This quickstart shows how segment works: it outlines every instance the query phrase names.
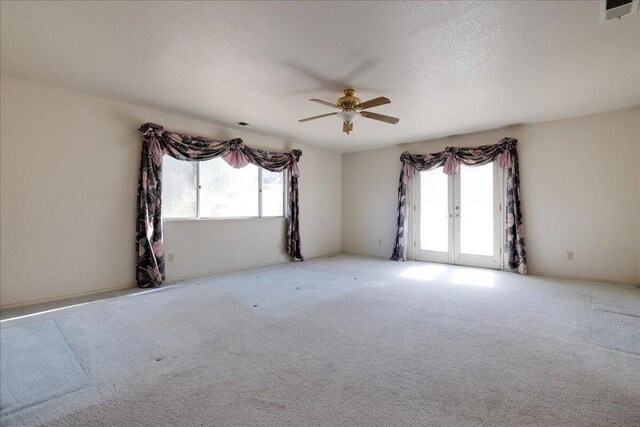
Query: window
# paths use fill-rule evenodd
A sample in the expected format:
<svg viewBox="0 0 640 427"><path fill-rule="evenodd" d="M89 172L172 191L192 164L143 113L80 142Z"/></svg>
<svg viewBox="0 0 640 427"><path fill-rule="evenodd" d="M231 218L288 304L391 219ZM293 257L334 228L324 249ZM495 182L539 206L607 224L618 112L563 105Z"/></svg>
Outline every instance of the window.
<svg viewBox="0 0 640 427"><path fill-rule="evenodd" d="M259 217L259 168L252 163L240 169L235 169L230 166L220 157L212 160L201 162L199 166L200 182L200 193L199 216L207 218L224 217Z"/></svg>
<svg viewBox="0 0 640 427"><path fill-rule="evenodd" d="M197 164L193 162L180 161L168 156L164 156L163 161L162 203L163 212L165 217L169 217L188 218L197 216Z"/></svg>
<svg viewBox="0 0 640 427"><path fill-rule="evenodd" d="M163 219L234 218L269 217L283 217L285 199L284 172L271 172L250 164L240 169L234 169L221 158L198 162L191 162L178 160L166 155L163 160Z"/></svg>

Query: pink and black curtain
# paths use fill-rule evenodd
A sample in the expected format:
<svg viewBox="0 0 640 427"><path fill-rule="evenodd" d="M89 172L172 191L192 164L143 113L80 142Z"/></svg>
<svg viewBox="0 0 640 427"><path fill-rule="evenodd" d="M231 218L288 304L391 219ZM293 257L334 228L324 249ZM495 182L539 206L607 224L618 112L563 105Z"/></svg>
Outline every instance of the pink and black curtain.
<svg viewBox="0 0 640 427"><path fill-rule="evenodd" d="M457 174L460 163L467 165L483 165L494 161L499 158L500 167L507 170L505 234L504 250L505 262L508 268L521 274L527 274L526 254L524 241L523 222L520 200L519 168L517 146L517 140L513 138L504 138L497 144L468 148L448 147L442 152L420 155L414 155L405 151L401 156L402 167L399 180L398 199L397 231L391 260L406 261L407 225L407 186L416 171L428 171L443 166L443 172L448 175Z"/></svg>
<svg viewBox="0 0 640 427"><path fill-rule="evenodd" d="M162 126L151 123L145 123L139 129L143 136L143 141L137 197L138 205L136 228L136 278L138 286L144 288L159 286L165 280L162 221L162 161L164 154L180 160L189 161L200 161L221 157L234 168L241 168L251 163L273 172L289 171L288 175L287 252L293 259L304 260L301 251L299 226L298 183L299 172L297 164L302 153L301 150L295 149L289 152L275 152L256 149L245 146L240 138L227 141L219 141L201 137L194 137L164 130Z"/></svg>

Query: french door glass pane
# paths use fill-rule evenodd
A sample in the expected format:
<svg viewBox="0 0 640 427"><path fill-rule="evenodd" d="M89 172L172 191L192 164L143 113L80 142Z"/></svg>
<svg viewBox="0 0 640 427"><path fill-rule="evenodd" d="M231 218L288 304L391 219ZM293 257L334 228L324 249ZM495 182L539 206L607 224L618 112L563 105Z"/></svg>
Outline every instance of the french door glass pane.
<svg viewBox="0 0 640 427"><path fill-rule="evenodd" d="M163 172L162 193L162 213L164 218L195 218L197 215L197 163L187 161L177 160L167 155L163 159Z"/></svg>
<svg viewBox="0 0 640 427"><path fill-rule="evenodd" d="M230 166L221 158L200 162L200 217L208 218L249 217L257 217L259 214L258 209L259 193L258 176L258 167L250 164L240 169L235 169Z"/></svg>
<svg viewBox="0 0 640 427"><path fill-rule="evenodd" d="M460 165L460 252L464 254L494 256L494 214L493 175L494 167L493 163L481 166L470 166Z"/></svg>
<svg viewBox="0 0 640 427"><path fill-rule="evenodd" d="M262 216L274 216L279 217L283 216L283 205L284 191L283 172L273 172L263 169L262 172Z"/></svg>
<svg viewBox="0 0 640 427"><path fill-rule="evenodd" d="M442 168L430 171L420 172L420 198L421 202L420 211L420 249L425 250L443 252L448 252L448 233L449 229L448 224L448 176L444 174Z"/></svg>

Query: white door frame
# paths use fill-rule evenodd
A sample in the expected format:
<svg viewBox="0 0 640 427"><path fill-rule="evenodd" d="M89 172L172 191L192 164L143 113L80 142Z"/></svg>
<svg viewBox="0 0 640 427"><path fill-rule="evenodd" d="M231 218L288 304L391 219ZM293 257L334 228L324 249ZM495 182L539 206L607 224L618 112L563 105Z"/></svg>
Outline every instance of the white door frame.
<svg viewBox="0 0 640 427"><path fill-rule="evenodd" d="M421 201L420 202L421 186L421 176L419 171L414 176L414 192L415 200L414 209L415 217L414 224L416 225L414 236L414 257L416 260L432 262L453 264L455 260L454 255L454 220L452 211L452 207L454 202L454 179L453 175L447 175L448 183L447 187L448 225L448 251L444 252L425 250L421 250L420 231ZM436 169L433 173L443 173L441 169Z"/></svg>
<svg viewBox="0 0 640 427"><path fill-rule="evenodd" d="M494 257L463 254L459 253L460 241L459 243L460 223L455 216L455 206L460 206L460 180L453 177L459 174L449 176L448 199L450 207L449 212L449 249L448 253L421 250L419 238L420 216L420 172L416 172L409 184L408 193L410 201L408 208L413 215L409 215L408 227L410 231L407 235L412 237L412 242L407 249L407 258L420 261L455 264L504 270L502 252L504 237L504 228L505 182L506 176L503 169L498 166L498 161L493 161L494 171L494 219Z"/></svg>
<svg viewBox="0 0 640 427"><path fill-rule="evenodd" d="M493 256L475 255L461 253L461 234L460 230L461 224L460 218L466 214L459 209L464 208L461 204L461 193L460 188L461 184L460 173L456 174L454 181L454 263L467 266L497 269L501 268L501 231L502 184L503 180L502 173L502 169L498 167L498 163L494 161L491 165L493 169L493 238L494 242L493 247Z"/></svg>

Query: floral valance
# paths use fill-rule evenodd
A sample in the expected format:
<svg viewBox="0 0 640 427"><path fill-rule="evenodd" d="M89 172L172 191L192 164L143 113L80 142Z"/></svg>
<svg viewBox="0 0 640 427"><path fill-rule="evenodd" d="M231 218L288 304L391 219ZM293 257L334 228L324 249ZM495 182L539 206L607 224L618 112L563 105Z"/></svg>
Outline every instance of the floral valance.
<svg viewBox="0 0 640 427"><path fill-rule="evenodd" d="M427 171L442 167L445 174L452 175L458 173L460 164L471 166L487 164L498 159L500 168L507 169L505 235L505 263L509 268L522 274L527 274L526 255L524 239L523 221L520 202L520 190L517 140L513 138L503 138L498 144L473 147L448 147L440 152L428 154L412 154L407 151L403 153L400 158L402 165L399 182L398 197L398 211L395 243L391 260L406 260L407 202L407 186L416 171Z"/></svg>
<svg viewBox="0 0 640 427"><path fill-rule="evenodd" d="M151 287L160 285L165 280L162 221L162 161L164 154L180 160L189 161L200 161L221 157L234 168L241 168L249 164L253 164L273 172L288 171L287 247L287 253L294 259L303 260L300 246L298 179L299 175L298 162L302 154L301 150L295 149L288 152L267 151L248 147L238 138L227 141L221 141L168 131L161 126L153 123L145 123L139 129L143 136L143 140L138 189L138 210L136 226L136 251L137 255L136 274L138 287Z"/></svg>
<svg viewBox="0 0 640 427"><path fill-rule="evenodd" d="M443 173L450 175L458 173L460 163L470 166L477 165L483 165L492 162L500 156L500 167L507 169L511 168L513 164L512 156L512 152L516 151L517 140L513 138L504 138L499 144L482 146L469 148L452 147L448 147L443 151L435 153L419 155L412 154L407 151L401 154L400 160L403 164L406 177L410 179L413 175L414 170L421 171L429 170L443 166Z"/></svg>
<svg viewBox="0 0 640 427"><path fill-rule="evenodd" d="M154 160L157 161L166 154L179 160L192 161L207 160L222 156L224 160L234 168L241 168L251 163L274 172L279 172L289 168L292 176L299 177L299 170L297 164L302 153L298 148L288 152L278 152L256 149L246 146L239 137L228 141L220 141L202 137L195 137L176 132L165 131L162 126L152 123L146 123L138 130L143 134L143 138L149 140L150 150Z"/></svg>

